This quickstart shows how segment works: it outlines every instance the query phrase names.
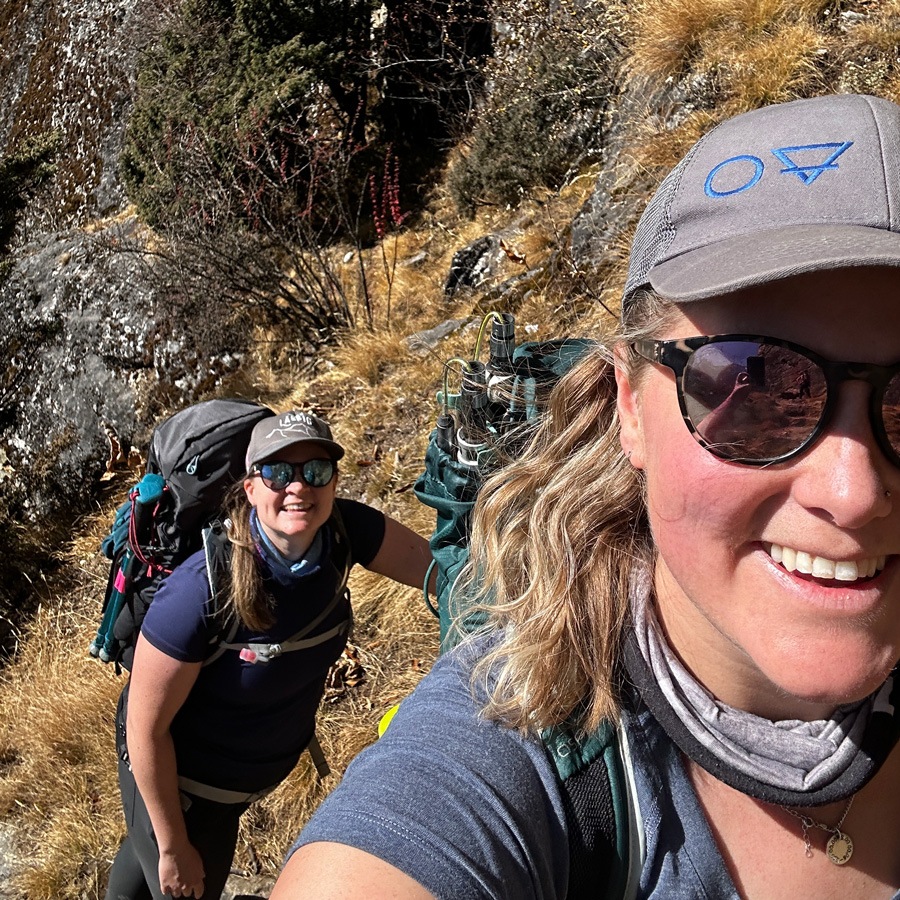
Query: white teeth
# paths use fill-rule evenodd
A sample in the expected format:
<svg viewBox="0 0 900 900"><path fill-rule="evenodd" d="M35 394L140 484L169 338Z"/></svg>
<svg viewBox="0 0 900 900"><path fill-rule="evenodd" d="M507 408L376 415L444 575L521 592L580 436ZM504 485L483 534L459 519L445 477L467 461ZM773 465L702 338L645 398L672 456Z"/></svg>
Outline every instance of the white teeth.
<svg viewBox="0 0 900 900"><path fill-rule="evenodd" d="M809 553L802 551L796 551L796 570L803 574L812 574L813 570L812 561L812 557Z"/></svg>
<svg viewBox="0 0 900 900"><path fill-rule="evenodd" d="M866 575L868 568L863 560L864 572L860 573L858 563L851 561L839 561L834 564L834 572L833 576L835 580L851 582L856 580L860 574Z"/></svg>
<svg viewBox="0 0 900 900"><path fill-rule="evenodd" d="M871 577L884 568L886 563L886 556L872 557L858 561L848 560L833 560L777 544L771 544L768 552L774 561L779 563L788 571L811 575L817 579L851 582L863 577Z"/></svg>
<svg viewBox="0 0 900 900"><path fill-rule="evenodd" d="M796 571L796 551L787 547L783 547L781 552L782 556L782 565L790 572Z"/></svg>

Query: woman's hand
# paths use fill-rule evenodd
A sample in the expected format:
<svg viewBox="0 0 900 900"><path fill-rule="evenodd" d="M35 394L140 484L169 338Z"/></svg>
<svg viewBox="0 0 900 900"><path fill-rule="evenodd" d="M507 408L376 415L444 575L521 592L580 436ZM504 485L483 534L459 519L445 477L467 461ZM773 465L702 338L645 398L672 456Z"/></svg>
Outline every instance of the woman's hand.
<svg viewBox="0 0 900 900"><path fill-rule="evenodd" d="M202 860L197 850L188 841L170 851L161 851L158 872L161 892L176 898L181 897L201 898L203 894L205 873Z"/></svg>

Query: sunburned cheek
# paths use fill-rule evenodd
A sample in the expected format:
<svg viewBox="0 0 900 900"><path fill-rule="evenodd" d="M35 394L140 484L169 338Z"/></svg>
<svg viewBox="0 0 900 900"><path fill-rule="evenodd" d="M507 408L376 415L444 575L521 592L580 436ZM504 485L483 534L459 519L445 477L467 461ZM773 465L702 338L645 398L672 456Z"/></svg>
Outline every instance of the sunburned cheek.
<svg viewBox="0 0 900 900"><path fill-rule="evenodd" d="M669 523L684 522L689 525L711 524L730 515L726 507L731 505L722 502L722 498L728 498L730 490L727 481L716 467L709 467L703 459L699 464L682 455L673 452L656 460L647 468L647 491L651 517Z"/></svg>
<svg viewBox="0 0 900 900"><path fill-rule="evenodd" d="M724 578L733 573L754 545L756 530L751 525L753 504L721 471L711 470L704 465L693 468L671 464L661 466L653 472L648 472L648 512L654 540L662 556L667 559L679 582L709 579L714 571L716 578Z"/></svg>
<svg viewBox="0 0 900 900"><path fill-rule="evenodd" d="M666 391L661 397L645 395L641 423L641 465L646 480L648 509L656 540L662 550L665 545L710 562L723 550L727 551L748 541L748 535L759 530L758 521L752 529L749 522L762 516L761 502L767 500L751 469L726 462L709 453L690 434L674 404L674 395L669 384L665 384Z"/></svg>

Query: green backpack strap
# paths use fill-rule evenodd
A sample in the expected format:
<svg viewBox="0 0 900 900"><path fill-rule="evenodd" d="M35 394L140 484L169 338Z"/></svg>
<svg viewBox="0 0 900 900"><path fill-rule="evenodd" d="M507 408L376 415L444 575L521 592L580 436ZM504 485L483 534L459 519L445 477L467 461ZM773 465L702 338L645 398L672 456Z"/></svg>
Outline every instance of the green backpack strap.
<svg viewBox="0 0 900 900"><path fill-rule="evenodd" d="M541 737L561 783L570 839L570 877L566 900L622 900L636 895L643 855L639 813L635 798L625 731L606 720L591 734L582 737L573 718L561 725L545 730Z"/></svg>

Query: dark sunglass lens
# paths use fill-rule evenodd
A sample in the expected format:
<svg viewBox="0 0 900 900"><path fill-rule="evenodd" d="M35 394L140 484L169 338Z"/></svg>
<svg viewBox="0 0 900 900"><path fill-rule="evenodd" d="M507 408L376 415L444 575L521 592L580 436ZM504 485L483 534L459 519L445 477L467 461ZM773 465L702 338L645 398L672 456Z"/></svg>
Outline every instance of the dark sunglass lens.
<svg viewBox="0 0 900 900"><path fill-rule="evenodd" d="M292 482L294 468L292 464L284 462L274 462L265 464L260 467L260 472L263 482L271 489L277 491L282 490Z"/></svg>
<svg viewBox="0 0 900 900"><path fill-rule="evenodd" d="M886 389L882 403L882 412L884 427L888 442L896 454L900 455L900 372L892 378Z"/></svg>
<svg viewBox="0 0 900 900"><path fill-rule="evenodd" d="M334 472L334 465L332 461L327 459L312 459L304 463L302 469L303 477L307 484L313 487L322 487L328 484L332 479Z"/></svg>
<svg viewBox="0 0 900 900"><path fill-rule="evenodd" d="M696 431L715 453L727 459L760 461L777 459L797 449L807 441L820 421L826 403L827 387L824 374L817 364L800 353L781 346L753 341L724 341L711 343L698 348L689 359L683 377L684 400L687 413Z"/></svg>

